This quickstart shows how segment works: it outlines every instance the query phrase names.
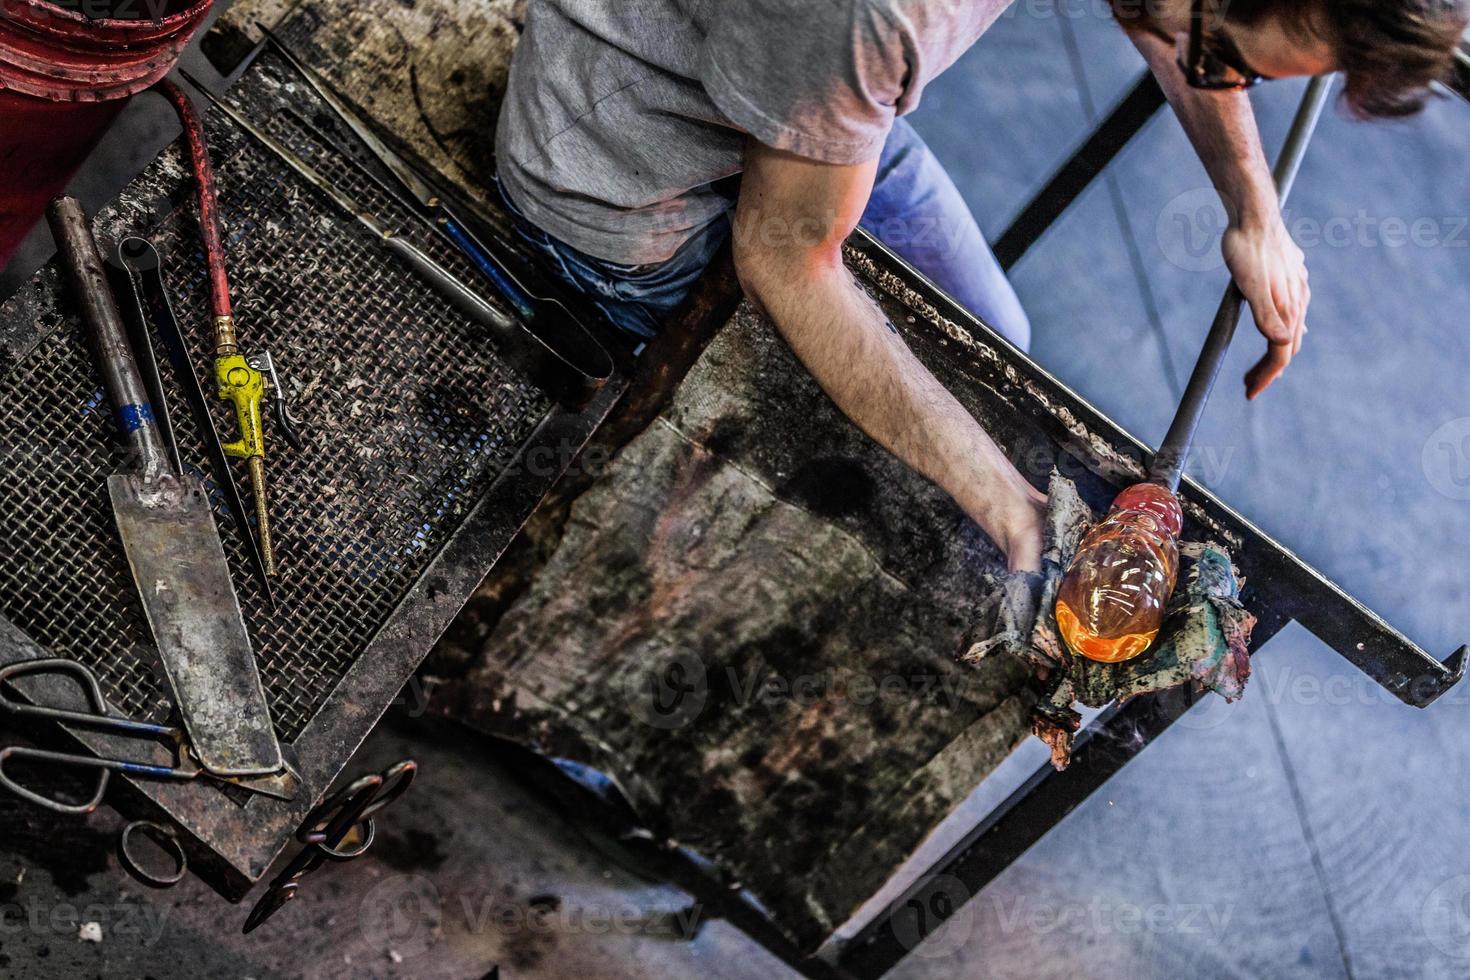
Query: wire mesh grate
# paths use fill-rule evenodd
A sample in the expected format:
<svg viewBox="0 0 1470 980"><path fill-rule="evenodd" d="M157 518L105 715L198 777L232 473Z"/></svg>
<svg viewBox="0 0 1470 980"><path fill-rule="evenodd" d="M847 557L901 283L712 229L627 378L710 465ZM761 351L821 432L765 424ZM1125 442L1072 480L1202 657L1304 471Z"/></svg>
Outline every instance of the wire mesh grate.
<svg viewBox="0 0 1470 980"><path fill-rule="evenodd" d="M220 187L220 204L239 329L245 348L274 353L306 446L294 453L267 423L269 492L280 565L276 614L268 615L229 517L216 509L279 734L294 742L490 483L550 411L550 402L497 358L484 335L307 185L216 112L207 118ZM157 720L169 713L168 699L111 517L104 480L124 462L81 327L48 269L33 286L29 307L16 298L0 309L0 325L38 314L43 339L0 376L0 555L0 612L44 647L94 667L115 707ZM200 377L209 378L207 281L189 178L175 144L97 221L104 250L123 233L145 234L159 247L179 321L197 345ZM249 71L231 94L252 117L260 120L467 282L476 276L452 248L413 224L402 207L303 123L315 111L302 87L283 84L281 66L266 62ZM202 441L166 368L179 444L187 466L209 482ZM222 403L215 418L222 434L234 429ZM276 111L284 100L295 102L298 116ZM249 493L243 466L236 477Z"/></svg>

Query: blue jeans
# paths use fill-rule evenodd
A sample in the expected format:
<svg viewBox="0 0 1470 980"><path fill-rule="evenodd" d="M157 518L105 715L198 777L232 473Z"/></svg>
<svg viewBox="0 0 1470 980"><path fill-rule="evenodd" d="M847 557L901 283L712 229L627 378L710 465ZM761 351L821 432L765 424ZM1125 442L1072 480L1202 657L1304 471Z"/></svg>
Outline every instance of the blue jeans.
<svg viewBox="0 0 1470 980"><path fill-rule="evenodd" d="M912 126L902 119L896 122L882 152L868 205L860 225L1023 351L1030 346L1030 323L1017 297L955 185ZM637 266L622 265L590 256L557 240L531 224L502 192L522 237L545 256L556 275L588 297L617 327L639 338L653 338L683 300L729 234L729 219L722 217L695 236L666 262Z"/></svg>

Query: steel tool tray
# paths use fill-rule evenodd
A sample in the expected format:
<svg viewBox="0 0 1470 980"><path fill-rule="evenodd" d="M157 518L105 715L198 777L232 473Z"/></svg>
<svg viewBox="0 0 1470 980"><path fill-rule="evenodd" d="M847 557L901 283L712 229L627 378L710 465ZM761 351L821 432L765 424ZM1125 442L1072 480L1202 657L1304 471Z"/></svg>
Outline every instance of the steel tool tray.
<svg viewBox="0 0 1470 980"><path fill-rule="evenodd" d="M268 613L225 510L216 509L279 736L305 784L294 803L230 795L204 785L127 784L127 808L169 817L186 832L192 867L228 897L238 898L260 877L412 674L437 638L627 383L618 377L580 412L560 408L501 361L482 332L216 111L206 118L220 183L220 207L242 341L252 350L271 350L281 367L306 448L294 453L277 437L267 465L280 560L276 613ZM51 655L73 657L94 669L112 706L135 716L161 721L169 711L167 694L107 503L105 477L116 468L119 451L86 336L53 263L0 307L0 417L5 465L0 477L0 663ZM181 325L198 340L199 374L207 378L208 288L188 166L180 143L167 149L94 223L103 250L128 233L145 235L158 246ZM312 112L305 93L286 83L284 67L263 56L232 89L232 99L273 128L358 199L399 221L416 244L471 283L477 275L455 250L411 223L401 206L341 156L286 111ZM176 425L185 462L208 477L202 445L175 389ZM219 403L220 432L234 424Z"/></svg>

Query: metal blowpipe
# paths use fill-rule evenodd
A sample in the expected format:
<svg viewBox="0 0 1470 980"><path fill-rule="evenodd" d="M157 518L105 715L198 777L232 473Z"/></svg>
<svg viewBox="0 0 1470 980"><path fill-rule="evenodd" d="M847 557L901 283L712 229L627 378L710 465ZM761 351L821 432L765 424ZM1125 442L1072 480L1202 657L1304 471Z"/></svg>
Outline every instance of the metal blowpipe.
<svg viewBox="0 0 1470 980"><path fill-rule="evenodd" d="M1162 626L1166 608L1177 581L1183 512L1176 494L1193 439L1240 318L1244 296L1232 280L1221 303L1168 433L1151 465L1148 479L1119 493L1106 517L1086 533L1064 576L1055 607L1059 631L1074 654L1100 662L1123 662L1139 656L1152 645ZM1330 91L1332 75L1311 79L1279 158L1274 175L1280 201L1286 202Z"/></svg>

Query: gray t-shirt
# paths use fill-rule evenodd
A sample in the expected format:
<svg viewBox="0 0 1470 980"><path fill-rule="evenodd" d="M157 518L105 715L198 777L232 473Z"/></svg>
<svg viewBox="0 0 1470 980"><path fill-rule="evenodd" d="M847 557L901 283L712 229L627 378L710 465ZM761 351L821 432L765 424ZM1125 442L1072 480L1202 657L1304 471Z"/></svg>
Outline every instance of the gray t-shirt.
<svg viewBox="0 0 1470 980"><path fill-rule="evenodd" d="M598 258L628 264L662 262L730 205L714 184L741 171L746 134L770 146L823 162L851 165L877 157L895 118L914 109L926 84L959 57L997 17L1010 0L529 0L524 36L515 55L497 137L497 169L509 195L531 220L557 238Z"/></svg>

